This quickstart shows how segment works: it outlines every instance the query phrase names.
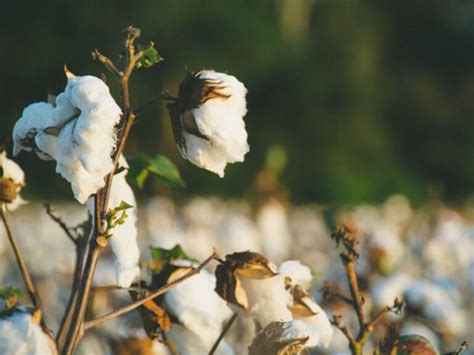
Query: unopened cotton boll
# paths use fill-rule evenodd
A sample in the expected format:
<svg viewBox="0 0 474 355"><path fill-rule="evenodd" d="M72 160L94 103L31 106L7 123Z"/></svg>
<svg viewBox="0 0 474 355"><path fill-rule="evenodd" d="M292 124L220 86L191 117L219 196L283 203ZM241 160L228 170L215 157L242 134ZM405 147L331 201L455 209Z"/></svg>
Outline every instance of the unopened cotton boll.
<svg viewBox="0 0 474 355"><path fill-rule="evenodd" d="M233 76L211 70L203 70L189 74L181 84L179 90L178 98L168 105L172 123L174 136L179 150L183 157L197 166L215 173L221 177L224 177L224 169L228 163L243 162L245 154L250 150L247 141L247 134L243 117L247 111L245 98L247 91L244 85Z"/></svg>
<svg viewBox="0 0 474 355"><path fill-rule="evenodd" d="M11 180L16 186L16 192L17 194L13 201L6 204L6 208L10 211L14 211L20 206L26 203L19 194L20 191L25 184L25 175L23 171L19 165L15 162L7 157L6 152L0 152L0 177L6 178ZM3 175L1 173L2 171Z"/></svg>
<svg viewBox="0 0 474 355"><path fill-rule="evenodd" d="M5 355L20 355L18 354L40 355L57 354L53 341L42 331L39 325L34 322L32 315L28 312L23 310L17 309L10 315L5 315L0 318L0 354Z"/></svg>
<svg viewBox="0 0 474 355"><path fill-rule="evenodd" d="M134 280L140 276L140 269L138 265L140 254L137 242L136 211L136 200L133 191L126 181L126 171L114 176L111 188L108 209L112 209L118 207L123 201L133 206L132 208L126 210L127 216L124 224L119 225L112 230L112 236L109 240L116 259L114 264L117 283L118 287L128 288ZM94 214L94 199L90 198L87 203L90 215ZM120 166L128 166L124 158L120 158Z"/></svg>

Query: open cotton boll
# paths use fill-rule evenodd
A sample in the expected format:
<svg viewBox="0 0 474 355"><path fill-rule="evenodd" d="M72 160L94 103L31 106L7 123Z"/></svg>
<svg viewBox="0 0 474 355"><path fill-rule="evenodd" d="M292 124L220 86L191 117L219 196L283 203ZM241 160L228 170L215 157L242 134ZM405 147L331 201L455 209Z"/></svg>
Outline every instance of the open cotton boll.
<svg viewBox="0 0 474 355"><path fill-rule="evenodd" d="M34 322L32 316L29 312L18 309L13 312L13 314L0 317L0 354L5 355L20 355L18 354L40 355L57 354L53 342L42 330L39 325Z"/></svg>
<svg viewBox="0 0 474 355"><path fill-rule="evenodd" d="M39 103L34 103L28 106L24 109L21 117L17 121L13 129L13 155L15 156L23 150L30 152L33 151L38 152L37 147L33 144L36 134L43 131L45 129L52 126L51 117L51 113L54 108L51 104L44 102L37 102ZM43 159L45 155L38 154L39 157Z"/></svg>
<svg viewBox="0 0 474 355"><path fill-rule="evenodd" d="M282 327L283 331L279 339L280 342L284 343L295 339L308 338L307 342L305 343L305 347L309 347L309 348L318 346L320 339L320 335L318 330L310 327L304 322L300 320L293 320L284 323Z"/></svg>
<svg viewBox="0 0 474 355"><path fill-rule="evenodd" d="M293 286L297 284L301 285L305 288L308 288L310 283L312 279L312 276L310 268L304 265L300 262L296 260L288 260L281 264L278 269L278 273L288 279L289 283Z"/></svg>
<svg viewBox="0 0 474 355"><path fill-rule="evenodd" d="M319 344L326 348L328 347L331 342L334 333L334 329L330 322L328 317L326 313L315 301L311 299L307 299L305 302L314 314L313 316L301 318L295 315L295 319L299 319L305 323L311 329L319 334Z"/></svg>
<svg viewBox="0 0 474 355"><path fill-rule="evenodd" d="M0 177L10 179L17 185L16 190L17 195L13 201L6 204L6 208L10 211L14 211L20 206L26 203L19 194L20 191L25 184L25 175L23 171L19 165L15 162L7 157L6 151L2 151L4 152L0 152L0 167L3 172L3 177L0 173Z"/></svg>
<svg viewBox="0 0 474 355"><path fill-rule="evenodd" d="M246 102L245 98L247 91L244 85L233 76L209 70L203 70L189 74L185 80L181 83L177 100L168 105L172 121L174 135L179 149L183 157L198 166L213 172L222 177L227 163L242 162L249 149L243 117L246 113Z"/></svg>
<svg viewBox="0 0 474 355"><path fill-rule="evenodd" d="M120 120L121 110L113 99L106 84L98 78L91 76L78 77L68 73L68 83L65 89L64 110L70 109L66 97L70 102L80 113L78 117L67 124L59 134L57 156L57 172L70 182L76 199L81 203L85 202L87 198L105 185L104 177L113 169L113 162L111 157L115 144L114 127Z"/></svg>
<svg viewBox="0 0 474 355"><path fill-rule="evenodd" d="M165 295L165 306L178 320L185 328L194 333L211 346L220 334L223 324L232 314L231 310L215 291L216 280L214 275L202 269L200 273L171 289ZM210 350L210 346L206 351L206 353Z"/></svg>
<svg viewBox="0 0 474 355"><path fill-rule="evenodd" d="M264 327L273 321L287 321L292 320L293 316L288 307L291 302L291 295L285 290L284 283L284 276L280 275L276 275L276 276L265 279L255 280L242 277L241 282L242 286L247 293L248 303L249 304L248 311L250 315L260 327Z"/></svg>
<svg viewBox="0 0 474 355"><path fill-rule="evenodd" d="M138 265L140 254L137 242L136 211L136 201L133 191L125 179L126 171L114 176L111 188L108 209L112 209L118 207L123 200L125 202L135 207L125 210L128 216L125 220L125 223L116 227L112 231L112 236L109 241L116 259L114 264L117 284L120 287L126 288L130 286L133 281L140 276L140 269ZM91 197L87 203L90 215L92 215L94 210L94 201ZM125 159L121 158L121 166L127 166Z"/></svg>

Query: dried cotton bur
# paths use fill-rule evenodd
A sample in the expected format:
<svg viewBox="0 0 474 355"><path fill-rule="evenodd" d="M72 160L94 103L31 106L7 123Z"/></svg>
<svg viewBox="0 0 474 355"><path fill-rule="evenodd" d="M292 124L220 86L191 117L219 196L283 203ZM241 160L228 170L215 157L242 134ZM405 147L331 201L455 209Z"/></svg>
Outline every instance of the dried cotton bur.
<svg viewBox="0 0 474 355"><path fill-rule="evenodd" d="M257 253L248 251L227 255L225 260L221 260L215 271L217 281L216 292L229 303L237 306L237 311L252 318L256 326L257 334L250 350L256 355L259 351L273 349L275 354L297 353L304 348L313 348L318 346L327 347L332 337L333 330L326 314L313 299L310 294L302 285L309 286L312 276L309 268L296 261L286 261L278 268L265 257Z"/></svg>

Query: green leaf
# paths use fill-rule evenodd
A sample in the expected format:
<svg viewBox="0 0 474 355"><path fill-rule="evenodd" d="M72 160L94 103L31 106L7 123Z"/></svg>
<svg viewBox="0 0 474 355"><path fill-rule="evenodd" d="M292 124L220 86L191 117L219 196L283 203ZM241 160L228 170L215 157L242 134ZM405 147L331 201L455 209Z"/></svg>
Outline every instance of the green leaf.
<svg viewBox="0 0 474 355"><path fill-rule="evenodd" d="M159 154L152 158L149 157L141 153L138 157L130 161L130 166L128 174L127 173L128 178L136 184L139 189L143 188L145 182L150 174L162 183L173 186L180 187L185 187L185 184L181 177L178 169L173 162L172 162L166 157Z"/></svg>
<svg viewBox="0 0 474 355"><path fill-rule="evenodd" d="M186 260L190 261L194 263L198 263L198 260L192 258L187 255L179 244L177 244L171 249L167 249L156 247L150 247L151 252L152 260L149 264L149 268L152 273L157 273L162 270L164 266L176 260Z"/></svg>
<svg viewBox="0 0 474 355"><path fill-rule="evenodd" d="M8 310L16 306L20 298L23 299L25 298L25 294L24 294L23 290L10 286L6 286L8 287L0 287L0 298L4 301L6 309Z"/></svg>
<svg viewBox="0 0 474 355"><path fill-rule="evenodd" d="M150 42L150 44L145 46L139 45L138 44L139 55L136 66L138 68L144 67L147 68L152 66L158 63L164 59L158 54L153 42Z"/></svg>
<svg viewBox="0 0 474 355"><path fill-rule="evenodd" d="M126 202L122 200L119 205L116 209L119 211L126 210L134 207L134 206L129 204Z"/></svg>

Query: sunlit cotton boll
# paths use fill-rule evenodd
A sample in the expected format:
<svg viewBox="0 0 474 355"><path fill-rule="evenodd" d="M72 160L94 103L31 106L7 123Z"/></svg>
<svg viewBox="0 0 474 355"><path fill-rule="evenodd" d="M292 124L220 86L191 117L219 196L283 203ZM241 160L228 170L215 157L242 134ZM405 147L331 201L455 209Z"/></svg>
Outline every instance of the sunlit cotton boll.
<svg viewBox="0 0 474 355"><path fill-rule="evenodd" d="M13 131L14 155L18 154L21 150L34 151L42 159L48 160L57 159L56 172L70 182L75 198L81 203L85 203L87 198L105 185L104 178L113 168L111 155L115 146L114 126L120 121L121 110L112 97L106 84L98 78L91 76L77 76L66 70L68 81L64 93L60 94L49 103L41 102L30 105L24 110L22 116L16 123Z"/></svg>
<svg viewBox="0 0 474 355"><path fill-rule="evenodd" d="M233 76L211 70L203 70L188 74L187 78L180 84L178 98L168 105L172 123L174 136L179 150L183 157L199 167L203 168L223 177L227 163L243 162L245 154L250 150L247 141L247 134L243 117L247 113L245 96L248 91L243 84Z"/></svg>
<svg viewBox="0 0 474 355"><path fill-rule="evenodd" d="M32 315L25 310L16 309L12 314L0 317L0 354L5 355L14 355L23 354L40 355L57 354L52 341L42 330L38 324L33 319Z"/></svg>
<svg viewBox="0 0 474 355"><path fill-rule="evenodd" d="M140 275L140 269L138 265L140 254L137 242L136 213L136 200L133 191L126 181L126 173L125 171L113 177L108 208L111 209L118 207L123 201L134 207L126 210L127 216L125 223L116 227L112 231L112 236L109 240L114 254L116 258L114 265L116 275L117 285L124 288L129 287L134 280ZM94 199L90 198L87 203L90 215L93 215L94 207ZM128 166L124 158L121 158L120 165L127 168Z"/></svg>
<svg viewBox="0 0 474 355"><path fill-rule="evenodd" d="M293 319L292 314L288 308L291 303L291 296L285 288L285 276L281 275L277 275L266 279L256 280L241 277L241 283L247 294L249 307L248 312L258 326L263 328L273 321L289 321Z"/></svg>
<svg viewBox="0 0 474 355"><path fill-rule="evenodd" d="M184 337L183 333L187 334L189 338L189 342L193 343L195 347L202 347L205 351L196 353L207 353L219 335L225 322L232 314L231 310L215 291L216 280L214 275L202 269L200 273L181 283L167 292L165 295L165 306L177 319L182 326L180 331L175 324L168 336L178 347L181 353L194 353L186 350L190 345L179 338Z"/></svg>
<svg viewBox="0 0 474 355"><path fill-rule="evenodd" d="M2 151L4 152L0 152L0 176L7 179L11 179L14 184L16 184L16 191L17 195L13 201L6 204L6 208L10 211L14 211L20 206L26 203L21 197L18 193L19 193L22 188L25 184L25 175L23 171L19 165L15 162L7 157L6 151ZM3 175L1 174L3 170Z"/></svg>
<svg viewBox="0 0 474 355"><path fill-rule="evenodd" d="M121 110L113 99L106 84L98 78L91 76L78 76L68 73L68 83L65 89L65 94L75 108L80 109L80 115L65 126L61 131L58 138L57 163L56 171L70 182L76 199L81 203L85 202L87 198L105 185L104 178L113 168L113 163L111 155L115 145L114 127L120 120Z"/></svg>

